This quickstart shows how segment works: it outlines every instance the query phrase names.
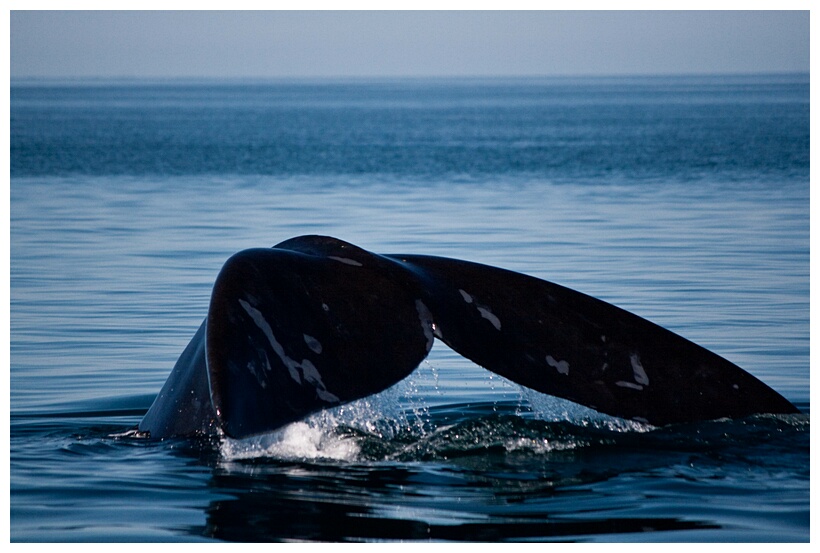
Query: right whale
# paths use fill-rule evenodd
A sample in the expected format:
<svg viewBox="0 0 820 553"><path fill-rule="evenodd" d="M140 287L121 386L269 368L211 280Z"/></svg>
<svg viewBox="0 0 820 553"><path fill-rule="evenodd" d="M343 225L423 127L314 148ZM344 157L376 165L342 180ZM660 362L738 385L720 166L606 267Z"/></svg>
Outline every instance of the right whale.
<svg viewBox="0 0 820 553"><path fill-rule="evenodd" d="M536 391L568 399L606 414L656 425L742 417L763 413L799 413L791 403L761 381L724 358L638 316L600 300L562 286L516 272L462 260L422 255L378 255L332 237L301 235L270 248L248 249L229 258L214 285L207 317L180 358L160 393L138 427L153 439L217 432L236 438L268 432L313 413L380 392L410 374L428 354L436 337L474 363Z"/></svg>

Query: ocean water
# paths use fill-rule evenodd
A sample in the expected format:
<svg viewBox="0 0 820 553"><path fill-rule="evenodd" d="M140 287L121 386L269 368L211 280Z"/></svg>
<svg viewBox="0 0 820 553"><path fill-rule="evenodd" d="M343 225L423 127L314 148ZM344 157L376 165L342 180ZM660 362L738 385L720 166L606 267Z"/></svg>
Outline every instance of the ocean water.
<svg viewBox="0 0 820 553"><path fill-rule="evenodd" d="M498 541L809 541L809 75L586 79L215 82L14 82L11 87L10 420L10 540L15 541ZM330 234L376 252L444 255L508 268L574 288L635 312L728 358L779 391L803 411L799 416L766 416L657 428L611 417L522 388L486 371L439 344L410 377L382 393L312 417L260 438L146 441L129 434L148 408L207 311L211 286L224 260L242 248L268 246L300 234Z"/></svg>

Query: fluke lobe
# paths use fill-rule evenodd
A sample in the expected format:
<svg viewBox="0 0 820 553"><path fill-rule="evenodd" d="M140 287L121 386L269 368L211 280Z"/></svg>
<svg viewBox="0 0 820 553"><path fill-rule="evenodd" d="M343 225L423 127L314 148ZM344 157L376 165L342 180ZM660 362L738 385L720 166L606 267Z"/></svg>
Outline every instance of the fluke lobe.
<svg viewBox="0 0 820 553"><path fill-rule="evenodd" d="M300 236L269 248L240 251L226 262L214 285L207 317L182 354L161 391L138 427L155 439L220 431L235 439L268 432L313 413L380 392L409 375L429 353L435 337L476 364L536 391L568 399L609 415L659 425L765 413L798 413L797 409L777 392L729 361L657 325L610 304L562 286L508 270L455 259L417 255L377 255L332 237Z"/></svg>

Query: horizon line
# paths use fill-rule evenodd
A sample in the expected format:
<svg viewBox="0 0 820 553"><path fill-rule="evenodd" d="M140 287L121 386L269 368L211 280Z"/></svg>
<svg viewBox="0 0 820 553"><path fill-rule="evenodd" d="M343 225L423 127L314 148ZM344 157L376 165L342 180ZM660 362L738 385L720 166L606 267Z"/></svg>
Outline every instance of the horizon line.
<svg viewBox="0 0 820 553"><path fill-rule="evenodd" d="M492 80L595 79L666 78L742 77L776 77L801 76L810 77L810 70L756 71L729 71L633 73L593 73L537 74L457 75L434 74L426 75L289 75L259 76L142 76L112 75L48 76L42 75L20 76L10 76L10 84L30 83L65 83L138 82L176 83L207 82L253 82L258 83L291 81L289 82L310 81L376 81L465 80Z"/></svg>

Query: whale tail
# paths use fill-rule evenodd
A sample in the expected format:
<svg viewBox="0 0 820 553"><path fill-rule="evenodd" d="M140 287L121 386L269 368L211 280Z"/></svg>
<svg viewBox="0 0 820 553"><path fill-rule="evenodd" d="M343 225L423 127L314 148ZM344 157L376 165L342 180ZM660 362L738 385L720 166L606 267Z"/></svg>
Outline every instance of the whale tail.
<svg viewBox="0 0 820 553"><path fill-rule="evenodd" d="M437 336L455 351L485 368L536 391L568 399L607 414L657 425L723 418L737 418L759 413L794 413L798 410L783 397L758 379L722 357L668 330L618 307L562 286L525 275L489 266L448 259L422 256L405 256L406 261L424 274L435 297L429 300L437 327Z"/></svg>
<svg viewBox="0 0 820 553"><path fill-rule="evenodd" d="M307 236L284 241L271 249L251 249L236 254L227 261L214 285L207 319L179 360L168 382L139 426L156 438L204 431L217 424L226 435L238 438L270 431L314 412L378 393L410 374L429 353L435 336L478 365L535 390L574 401L607 414L658 425L764 413L794 413L798 410L778 393L727 360L671 332L622 309L573 290L529 276L489 266L454 259L415 255L377 255L331 237Z"/></svg>

